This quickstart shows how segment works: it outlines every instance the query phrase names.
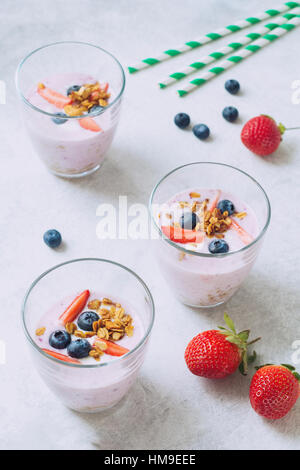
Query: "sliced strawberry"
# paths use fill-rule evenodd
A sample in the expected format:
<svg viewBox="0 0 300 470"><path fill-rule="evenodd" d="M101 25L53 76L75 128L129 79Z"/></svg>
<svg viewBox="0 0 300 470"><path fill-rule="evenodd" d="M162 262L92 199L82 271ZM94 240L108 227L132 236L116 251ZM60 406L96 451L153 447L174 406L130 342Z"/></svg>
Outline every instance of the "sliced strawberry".
<svg viewBox="0 0 300 470"><path fill-rule="evenodd" d="M245 245L246 245L250 244L253 240L253 237L245 230L232 218L231 217L232 224L231 222L231 227L236 231L238 235L241 239Z"/></svg>
<svg viewBox="0 0 300 470"><path fill-rule="evenodd" d="M64 325L69 322L73 322L75 319L81 312L85 306L90 295L90 294L89 290L84 290L81 294L77 296L74 300L59 318L59 319L63 325L64 323Z"/></svg>
<svg viewBox="0 0 300 470"><path fill-rule="evenodd" d="M101 86L101 90L105 92L107 92L108 88L109 88L109 84L107 82L105 83Z"/></svg>
<svg viewBox="0 0 300 470"><path fill-rule="evenodd" d="M65 362L76 364L80 364L80 361L71 358L67 356L57 352L50 350L46 349L42 349L45 353L55 358Z"/></svg>
<svg viewBox="0 0 300 470"><path fill-rule="evenodd" d="M102 130L94 120L95 119L93 119L89 117L85 117L78 120L81 127L87 130L93 131L94 132L98 132L102 131Z"/></svg>
<svg viewBox="0 0 300 470"><path fill-rule="evenodd" d="M183 244L195 242L193 243L202 243L204 239L204 235L202 232L179 228L171 226L162 226L161 229L165 236L169 238L171 240L177 243L181 243Z"/></svg>
<svg viewBox="0 0 300 470"><path fill-rule="evenodd" d="M70 98L59 93L47 87L42 88L38 86L37 91L41 97L42 97L51 104L57 107L58 108L62 109L67 105L71 103L71 99Z"/></svg>
<svg viewBox="0 0 300 470"><path fill-rule="evenodd" d="M97 341L99 343L101 342L106 344L107 348L104 350L105 354L111 355L114 356L122 356L130 351L129 350L129 349L123 347L111 341L103 339L99 339L95 341L94 345L96 345Z"/></svg>
<svg viewBox="0 0 300 470"><path fill-rule="evenodd" d="M209 209L211 213L215 208L216 208L220 198L221 192L220 190L217 190L217 194L211 205Z"/></svg>

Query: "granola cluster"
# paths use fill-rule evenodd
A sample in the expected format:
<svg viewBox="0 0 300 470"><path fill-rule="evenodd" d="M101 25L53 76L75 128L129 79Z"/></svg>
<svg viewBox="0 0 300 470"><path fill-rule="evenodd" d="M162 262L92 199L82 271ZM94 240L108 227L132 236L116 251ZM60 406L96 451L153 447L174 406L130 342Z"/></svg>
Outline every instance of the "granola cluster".
<svg viewBox="0 0 300 470"><path fill-rule="evenodd" d="M210 210L204 213L204 230L207 236L211 238L211 237L222 238L224 237L224 233L229 229L232 222L227 211L222 213L219 208L215 208L212 212Z"/></svg>
<svg viewBox="0 0 300 470"><path fill-rule="evenodd" d="M73 91L69 96L71 103L66 105L64 108L65 113L69 116L80 116L89 111L93 107L97 105L105 108L108 104L108 100L110 97L110 93L106 92L108 87L106 84L102 89L98 81L97 83L93 84L86 84L82 85L78 91Z"/></svg>
<svg viewBox="0 0 300 470"><path fill-rule="evenodd" d="M87 339L98 336L89 354L89 356L98 361L105 352L108 347L105 341L109 340L110 341L116 342L120 340L126 335L130 337L133 336L134 331L133 320L129 314L125 313L125 309L119 303L115 303L106 297L101 300L95 299L90 301L88 304L88 308L97 312L100 318L99 320L93 323L93 331L83 331L78 329L76 323L72 322L66 323L65 328L68 333L75 336L75 337ZM47 328L44 327L36 329L36 336L42 336L45 332Z"/></svg>
<svg viewBox="0 0 300 470"><path fill-rule="evenodd" d="M214 237L219 238L224 238L224 233L231 227L232 221L227 211L222 212L220 209L216 208L209 210L208 207L209 200L205 199L204 201L196 201L190 202L184 201L180 201L179 205L181 209L189 208L190 210L198 215L200 222L195 226L195 231L203 231L210 238ZM239 219L243 219L247 214L246 212L242 212L238 213L237 212L233 215ZM189 194L191 198L199 198L202 196L196 192L192 192ZM176 223L173 225L180 227L180 223Z"/></svg>

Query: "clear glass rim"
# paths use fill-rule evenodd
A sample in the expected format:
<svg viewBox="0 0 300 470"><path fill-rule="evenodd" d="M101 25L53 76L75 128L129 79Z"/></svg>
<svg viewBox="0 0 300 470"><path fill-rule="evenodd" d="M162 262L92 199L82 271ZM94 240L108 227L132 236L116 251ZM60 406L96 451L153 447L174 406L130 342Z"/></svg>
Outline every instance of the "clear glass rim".
<svg viewBox="0 0 300 470"><path fill-rule="evenodd" d="M106 50L94 44L89 43L80 41L58 41L58 42L46 44L32 51L23 58L17 67L15 75L15 83L17 91L23 102L28 106L34 110L48 116L53 117L57 117L55 113L50 113L43 110L34 105L28 101L24 95L21 90L20 83L20 72L22 68L25 63L31 56L40 51L49 47L67 44L81 45L93 47L103 52L109 56L115 61L119 68L121 73L122 79L122 85L120 91L113 101L109 103L106 107L99 111L91 114L92 117L95 117L99 115L103 114L115 104L121 97L124 91L126 81L124 69L116 57L112 54ZM78 119L82 118L82 116L67 116L66 119Z"/></svg>
<svg viewBox="0 0 300 470"><path fill-rule="evenodd" d="M107 259L99 258L76 258L56 265L44 272L33 281L26 293L23 301L21 311L23 328L24 328L25 335L31 345L43 356L47 359L57 363L62 366L80 368L97 368L111 365L112 364L120 363L131 356L136 351L141 348L151 333L155 317L155 307L152 295L149 289L145 283L135 272L123 265ZM143 337L140 341L134 348L124 355L109 362L105 362L97 364L74 364L62 361L47 354L36 344L27 328L25 317L25 313L27 301L30 294L34 288L39 282L42 279L50 273L66 265L85 261L93 261L111 264L126 271L128 273L137 279L144 289L150 302L151 314L151 320Z"/></svg>
<svg viewBox="0 0 300 470"><path fill-rule="evenodd" d="M246 251L258 242L264 235L269 225L271 217L271 208L269 199L264 189L254 178L244 171L231 165L217 162L209 162L195 162L182 165L172 170L159 180L155 186L150 196L149 203L149 210L151 219L161 238L175 248L183 252L183 253L206 258L223 258L237 254ZM265 223L257 237L249 244L238 250L225 253L216 254L208 253L202 253L187 249L174 242L164 235L154 217L152 209L154 197L159 186L170 176L177 171L186 167L197 165L204 165L202 164L211 165L224 166L240 173L247 177L255 183L262 193L266 202L268 212Z"/></svg>

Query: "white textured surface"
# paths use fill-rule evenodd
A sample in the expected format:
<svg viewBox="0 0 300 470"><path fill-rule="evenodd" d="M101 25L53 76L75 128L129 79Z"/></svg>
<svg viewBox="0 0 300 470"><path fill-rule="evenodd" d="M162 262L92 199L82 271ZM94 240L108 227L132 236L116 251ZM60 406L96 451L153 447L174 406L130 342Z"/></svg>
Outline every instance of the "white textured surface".
<svg viewBox="0 0 300 470"><path fill-rule="evenodd" d="M273 212L272 223L261 255L247 282L225 307L241 328L250 327L255 335L263 335L263 341L258 347L261 361L291 362L292 342L300 338L299 243L299 204L300 194L299 131L287 133L277 154L264 160L252 155L240 144L239 133L243 122L260 113L268 114L290 126L300 125L300 107L291 103L291 82L299 78L299 28L181 101L175 94L176 86L164 91L157 90L156 80L229 42L226 38L128 78L122 117L116 139L101 172L81 181L66 181L50 175L35 156L21 127L13 78L17 62L29 51L44 43L70 39L90 41L110 50L126 65L197 36L275 5L274 0L255 1L185 0L143 1L74 0L70 2L26 0L1 0L2 23L0 35L0 78L7 83L7 104L0 107L1 170L0 174L1 226L1 291L0 338L7 342L7 364L0 367L0 447L11 449L258 449L299 449L300 403L285 419L273 423L264 421L252 411L247 397L250 378L242 378L237 374L221 382L202 380L188 373L183 360L183 352L188 340L201 330L213 327L221 322L224 307L209 311L198 311L179 305L171 296L151 255L148 241L99 241L96 236L96 207L103 202L116 202L119 193L128 196L130 202L147 202L152 187L163 174L182 163L203 160L226 162L246 170L260 181L270 196ZM147 282L155 297L157 317L148 356L140 377L129 396L112 412L90 416L79 415L64 408L42 383L32 366L20 323L20 306L25 291L33 279L48 267L65 260L83 256L110 257L136 270ZM206 122L213 134L209 142L201 143L189 132L181 132L171 122L178 111L190 112L193 122ZM61 231L66 243L65 249L57 252L49 250L42 242L42 233L53 226ZM236 105L240 112L240 122L232 125L223 120L221 112L225 105ZM241 95L234 97L225 92L223 85L226 78L238 78L242 87Z"/></svg>

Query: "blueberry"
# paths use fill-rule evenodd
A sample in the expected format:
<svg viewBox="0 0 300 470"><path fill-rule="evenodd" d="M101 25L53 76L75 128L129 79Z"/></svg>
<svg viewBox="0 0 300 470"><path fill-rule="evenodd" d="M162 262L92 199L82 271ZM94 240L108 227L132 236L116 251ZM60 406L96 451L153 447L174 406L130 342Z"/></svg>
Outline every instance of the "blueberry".
<svg viewBox="0 0 300 470"><path fill-rule="evenodd" d="M238 81L233 79L232 79L225 81L225 89L231 94L237 94L240 88L240 85Z"/></svg>
<svg viewBox="0 0 300 470"><path fill-rule="evenodd" d="M103 107L99 105L95 105L89 109L88 112L89 113L94 113L98 112L103 109Z"/></svg>
<svg viewBox="0 0 300 470"><path fill-rule="evenodd" d="M228 213L228 215L232 215L234 213L235 209L234 204L229 200L222 200L218 203L217 207L223 214L226 210Z"/></svg>
<svg viewBox="0 0 300 470"><path fill-rule="evenodd" d="M95 312L91 311L86 311L82 313L79 315L77 322L79 328L85 331L93 331L93 324L94 322L99 320L99 316Z"/></svg>
<svg viewBox="0 0 300 470"><path fill-rule="evenodd" d="M229 106L227 107L225 107L222 113L222 114L224 118L225 119L230 122L234 122L238 117L238 111L235 107Z"/></svg>
<svg viewBox="0 0 300 470"><path fill-rule="evenodd" d="M80 90L81 86L77 85L72 85L74 86L70 86L67 90L67 95L69 96L72 92L76 92Z"/></svg>
<svg viewBox="0 0 300 470"><path fill-rule="evenodd" d="M69 345L71 341L71 337L69 333L66 332L68 331L62 330L56 330L50 335L49 339L49 343L53 348L58 349L64 349Z"/></svg>
<svg viewBox="0 0 300 470"><path fill-rule="evenodd" d="M180 224L183 229L193 230L196 226L199 221L199 219L197 215L195 213L191 212L186 212L181 216L180 220Z"/></svg>
<svg viewBox="0 0 300 470"><path fill-rule="evenodd" d="M55 229L51 229L44 233L43 237L44 241L48 246L52 248L56 248L61 244L62 240L61 234L56 230Z"/></svg>
<svg viewBox="0 0 300 470"><path fill-rule="evenodd" d="M184 113L179 113L175 116L174 121L175 123L179 128L184 129L188 126L189 126L190 122L190 118L188 114Z"/></svg>
<svg viewBox="0 0 300 470"><path fill-rule="evenodd" d="M193 132L196 137L202 140L204 140L208 138L210 134L210 131L208 127L204 124L198 124L193 127Z"/></svg>
<svg viewBox="0 0 300 470"><path fill-rule="evenodd" d="M67 116L66 114L61 112L58 112L54 114L59 117L55 118L51 118L52 121L56 124L62 124L66 122L67 122L68 119L67 118L66 120Z"/></svg>
<svg viewBox="0 0 300 470"><path fill-rule="evenodd" d="M83 358L88 356L91 349L91 345L90 344L86 339L82 339L80 338L70 343L67 349L68 355L72 357L78 359Z"/></svg>
<svg viewBox="0 0 300 470"><path fill-rule="evenodd" d="M214 254L219 253L227 253L229 250L229 246L227 242L225 240L221 239L218 239L211 241L209 245L209 251Z"/></svg>

